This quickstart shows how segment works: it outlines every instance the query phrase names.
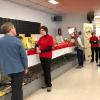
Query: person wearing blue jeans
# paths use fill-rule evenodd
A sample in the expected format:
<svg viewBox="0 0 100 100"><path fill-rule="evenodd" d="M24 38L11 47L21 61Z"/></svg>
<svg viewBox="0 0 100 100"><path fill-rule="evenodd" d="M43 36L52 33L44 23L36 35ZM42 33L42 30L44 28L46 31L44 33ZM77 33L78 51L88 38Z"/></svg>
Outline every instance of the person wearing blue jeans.
<svg viewBox="0 0 100 100"><path fill-rule="evenodd" d="M28 70L28 65L27 56L25 50L21 41L21 40L14 36L16 36L16 29L14 25L10 22L8 22L4 23L1 27L1 30L4 35L5 33L5 36L1 38L0 39L0 66L4 74L4 75L8 75L11 79L11 83L12 93L11 100L23 100L23 91L22 86L24 74L27 74Z"/></svg>
<svg viewBox="0 0 100 100"><path fill-rule="evenodd" d="M78 36L76 40L77 40L77 54L78 62L79 66L76 68L80 68L83 67L83 63L84 59L83 51L84 45L83 47L82 35L81 36L82 32L80 32L82 31L78 32Z"/></svg>
<svg viewBox="0 0 100 100"><path fill-rule="evenodd" d="M83 56L83 50L79 49L77 49L77 54L78 62L80 67L83 67L83 59L84 61Z"/></svg>

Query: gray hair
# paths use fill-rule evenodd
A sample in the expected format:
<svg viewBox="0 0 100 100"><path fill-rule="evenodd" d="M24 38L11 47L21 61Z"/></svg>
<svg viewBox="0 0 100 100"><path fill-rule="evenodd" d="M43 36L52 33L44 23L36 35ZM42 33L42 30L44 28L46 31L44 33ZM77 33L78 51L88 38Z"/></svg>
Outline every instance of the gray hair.
<svg viewBox="0 0 100 100"><path fill-rule="evenodd" d="M9 33L12 27L13 29L14 25L14 24L10 22L8 22L4 23L1 27L1 30L3 34Z"/></svg>

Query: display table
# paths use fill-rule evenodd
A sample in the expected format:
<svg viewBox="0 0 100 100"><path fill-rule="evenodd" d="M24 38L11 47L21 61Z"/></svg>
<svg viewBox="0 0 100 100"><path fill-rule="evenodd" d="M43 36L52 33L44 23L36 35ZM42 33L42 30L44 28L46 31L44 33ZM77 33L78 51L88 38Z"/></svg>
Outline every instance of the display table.
<svg viewBox="0 0 100 100"><path fill-rule="evenodd" d="M65 54L74 52L74 48L76 47L72 46L74 47L66 47L61 49L53 50L53 54L52 59L56 58L60 56L65 55ZM38 54L31 54L33 55L28 55L28 63L29 61L28 66L29 67L30 67L40 63L39 56Z"/></svg>
<svg viewBox="0 0 100 100"><path fill-rule="evenodd" d="M63 42L65 43L62 43L58 45L56 45L53 47L52 58L53 59L66 54L74 52L75 44L73 43ZM35 49L31 49L33 50L27 50L28 60L29 64L28 62L28 67L30 67L40 63L39 57L38 53L37 55Z"/></svg>

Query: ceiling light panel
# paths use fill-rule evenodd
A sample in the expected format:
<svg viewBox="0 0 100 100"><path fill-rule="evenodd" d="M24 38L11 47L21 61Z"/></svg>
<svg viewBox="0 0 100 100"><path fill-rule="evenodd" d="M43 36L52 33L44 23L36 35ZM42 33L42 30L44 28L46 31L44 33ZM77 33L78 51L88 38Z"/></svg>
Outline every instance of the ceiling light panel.
<svg viewBox="0 0 100 100"><path fill-rule="evenodd" d="M60 3L59 2L55 0L48 0L49 4L50 3L55 5Z"/></svg>

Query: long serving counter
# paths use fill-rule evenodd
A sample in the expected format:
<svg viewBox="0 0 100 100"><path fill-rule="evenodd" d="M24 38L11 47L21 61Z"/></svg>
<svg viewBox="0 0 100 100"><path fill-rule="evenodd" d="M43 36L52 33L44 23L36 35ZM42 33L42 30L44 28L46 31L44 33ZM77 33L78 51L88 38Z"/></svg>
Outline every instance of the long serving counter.
<svg viewBox="0 0 100 100"><path fill-rule="evenodd" d="M28 96L34 92L38 89L40 88L43 83L43 74L42 69L40 65L40 62L38 54L34 53L31 52L32 50L28 51L27 50L28 57L28 61L29 73L26 77L25 75L23 88L24 92L24 97L27 97ZM52 64L51 69L52 73L51 71L52 79L53 79L63 73L69 69L73 67L77 64L76 55L76 53L74 51L74 46L69 46L71 47L65 47L58 49L53 50ZM4 86L2 89L2 91L8 92L7 93L7 94L1 97L0 100L10 100L11 92L10 93L11 89L9 85L6 87L8 88L7 90ZM29 53L30 51L31 53Z"/></svg>
<svg viewBox="0 0 100 100"><path fill-rule="evenodd" d="M60 56L62 56L69 53L73 53L74 52L74 48L76 47L72 46L74 47L68 47L60 49L54 50L53 49L53 53L52 56L53 54L52 59L56 58ZM28 63L29 61L28 66L29 67L30 67L40 63L39 56L39 55L35 53L36 54L32 54L28 56Z"/></svg>

